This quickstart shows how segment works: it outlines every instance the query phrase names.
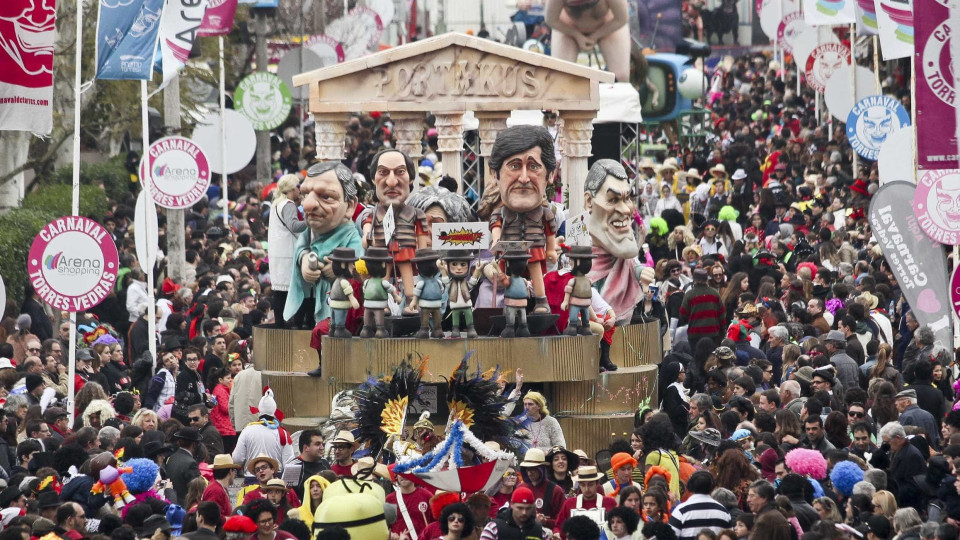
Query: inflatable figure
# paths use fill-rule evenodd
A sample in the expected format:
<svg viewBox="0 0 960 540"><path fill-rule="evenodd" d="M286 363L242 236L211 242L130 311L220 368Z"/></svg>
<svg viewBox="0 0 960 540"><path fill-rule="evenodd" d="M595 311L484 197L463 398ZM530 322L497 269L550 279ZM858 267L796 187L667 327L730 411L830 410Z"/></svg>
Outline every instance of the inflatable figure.
<svg viewBox="0 0 960 540"><path fill-rule="evenodd" d="M606 64L606 70L614 73L618 82L629 82L630 33L628 23L629 9L627 0L546 0L545 22L552 29L551 44L551 56L576 63L580 51L592 52L598 44Z"/></svg>

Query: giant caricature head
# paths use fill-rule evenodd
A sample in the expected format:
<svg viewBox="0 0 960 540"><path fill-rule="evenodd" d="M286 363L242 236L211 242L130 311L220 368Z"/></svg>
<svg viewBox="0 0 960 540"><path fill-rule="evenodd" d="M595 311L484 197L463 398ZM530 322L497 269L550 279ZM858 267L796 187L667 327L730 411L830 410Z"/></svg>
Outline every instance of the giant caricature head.
<svg viewBox="0 0 960 540"><path fill-rule="evenodd" d="M867 144L878 150L889 134L893 132L895 128L894 123L895 120L892 111L884 107L872 107L867 109L863 117L864 130L868 140Z"/></svg>
<svg viewBox="0 0 960 540"><path fill-rule="evenodd" d="M275 113L283 107L283 96L278 88L268 81L260 81L252 84L245 94L245 98L249 103L248 111L252 110L257 120L265 121L270 119Z"/></svg>
<svg viewBox="0 0 960 540"><path fill-rule="evenodd" d="M945 176L936 184L935 189L937 204L936 203L937 212L945 221L946 228L955 229L960 220L960 174L950 174Z"/></svg>
<svg viewBox="0 0 960 540"><path fill-rule="evenodd" d="M553 138L543 126L519 125L507 128L498 135L492 149L489 161L490 169L498 179L500 196L504 206L518 213L530 212L540 206L544 200L546 185L556 169Z"/></svg>
<svg viewBox="0 0 960 540"><path fill-rule="evenodd" d="M378 201L382 204L394 206L395 210L405 202L410 193L412 171L416 171L415 164L406 154L394 149L387 149L376 154L372 159L369 169L372 175Z"/></svg>
<svg viewBox="0 0 960 540"><path fill-rule="evenodd" d="M56 9L54 0L28 0L24 2L13 2L5 0L0 2L0 81L30 87L51 85L55 33L54 29Z"/></svg>
<svg viewBox="0 0 960 540"><path fill-rule="evenodd" d="M357 190L351 171L340 162L321 162L310 167L307 172L307 177L300 187L303 198L302 206L307 224L315 234L326 234L352 219L352 212L357 200Z"/></svg>
<svg viewBox="0 0 960 540"><path fill-rule="evenodd" d="M636 238L632 227L634 208L634 195L625 170L618 162L608 159L602 159L595 162L589 171L585 180L584 207L590 213L588 228L595 246L602 248L618 258L629 259L637 256L639 252Z"/></svg>
<svg viewBox="0 0 960 540"><path fill-rule="evenodd" d="M472 220L472 210L468 201L460 195L438 186L426 186L412 194L406 202L407 205L424 211L429 225L436 223L448 223L466 222Z"/></svg>

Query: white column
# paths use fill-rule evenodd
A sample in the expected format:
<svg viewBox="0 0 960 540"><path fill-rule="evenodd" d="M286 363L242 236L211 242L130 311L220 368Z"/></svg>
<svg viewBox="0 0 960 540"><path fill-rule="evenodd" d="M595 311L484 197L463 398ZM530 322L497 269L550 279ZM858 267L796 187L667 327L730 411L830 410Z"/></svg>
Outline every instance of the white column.
<svg viewBox="0 0 960 540"><path fill-rule="evenodd" d="M588 158L592 155L591 148L591 141L593 130L592 122L596 113L592 111L578 112L561 112L564 122L563 126L562 171L563 186L569 195L568 210L570 216L575 216L583 211L584 205L584 184L588 169Z"/></svg>
<svg viewBox="0 0 960 540"><path fill-rule="evenodd" d="M345 157L345 149L346 125L348 121L347 114L337 113L328 114L314 114L315 120L315 133L317 158L322 161L341 160Z"/></svg>
<svg viewBox="0 0 960 540"><path fill-rule="evenodd" d="M436 114L436 125L438 136L438 149L443 166L442 171L445 176L449 176L455 179L457 183L457 192L462 195L462 170L461 153L463 145L462 124L462 112Z"/></svg>
<svg viewBox="0 0 960 540"><path fill-rule="evenodd" d="M394 133L397 143L397 150L403 152L413 160L415 167L419 165L422 154L422 142L424 126L424 114L419 112L409 113L395 113L391 112L390 116L394 123ZM408 172L413 182L411 193L421 188L421 181L416 169Z"/></svg>

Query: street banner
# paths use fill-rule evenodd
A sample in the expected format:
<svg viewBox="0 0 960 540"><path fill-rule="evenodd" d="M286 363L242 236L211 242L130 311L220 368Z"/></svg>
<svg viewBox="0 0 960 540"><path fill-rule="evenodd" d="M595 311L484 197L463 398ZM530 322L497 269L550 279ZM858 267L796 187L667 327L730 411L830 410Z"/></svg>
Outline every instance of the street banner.
<svg viewBox="0 0 960 540"><path fill-rule="evenodd" d="M465 223L433 223L432 228L432 240L431 245L433 250L470 250L477 251L489 248L490 240L489 222L467 222Z"/></svg>
<svg viewBox="0 0 960 540"><path fill-rule="evenodd" d="M161 88L165 86L186 64L203 20L208 0L166 0L166 4L160 24L160 54L154 66L154 70L162 74Z"/></svg>
<svg viewBox="0 0 960 540"><path fill-rule="evenodd" d="M856 13L856 17L857 31L858 35L876 35L878 31L877 16L875 10L874 0L857 0Z"/></svg>
<svg viewBox="0 0 960 540"><path fill-rule="evenodd" d="M955 312L960 318L960 265L956 265L951 277L950 288L950 298Z"/></svg>
<svg viewBox="0 0 960 540"><path fill-rule="evenodd" d="M910 126L910 115L897 99L890 96L877 95L864 98L855 104L848 116L846 124L847 136L853 149L863 158L873 161L877 161L881 146L889 135L905 127Z"/></svg>
<svg viewBox="0 0 960 540"><path fill-rule="evenodd" d="M947 0L928 0L914 16L916 83L916 93L915 97L919 170L956 169L960 167L956 134L956 115L954 110L957 103L951 51L951 33L956 24L951 25L950 14Z"/></svg>
<svg viewBox="0 0 960 540"><path fill-rule="evenodd" d="M232 29L238 4L238 0L209 0L200 29L198 32L198 36L220 36L229 34Z"/></svg>
<svg viewBox="0 0 960 540"><path fill-rule="evenodd" d="M777 40L786 53L790 54L794 53L795 41L809 26L805 21L802 13L798 11L785 14L778 26L777 31Z"/></svg>
<svg viewBox="0 0 960 540"><path fill-rule="evenodd" d="M45 135L52 131L53 72L53 59L56 34L55 21L56 9L54 0L0 0L0 130L28 131Z"/></svg>
<svg viewBox="0 0 960 540"><path fill-rule="evenodd" d="M874 0L882 58L886 61L906 57L913 53L914 43L913 0Z"/></svg>
<svg viewBox="0 0 960 540"><path fill-rule="evenodd" d="M803 14L805 22L811 26L826 26L848 24L856 22L856 13L855 8L856 0L803 0Z"/></svg>
<svg viewBox="0 0 960 540"><path fill-rule="evenodd" d="M234 96L235 108L250 120L256 130L266 131L274 129L281 125L289 116L292 104L292 95L288 87L280 78L273 74L265 71L253 73L242 80L236 88Z"/></svg>
<svg viewBox="0 0 960 540"><path fill-rule="evenodd" d="M96 49L96 78L119 80L150 80L160 33L160 22L164 6L164 0L100 0L97 28Z"/></svg>
<svg viewBox="0 0 960 540"><path fill-rule="evenodd" d="M882 185L872 198L869 210L869 219L874 236L878 241L886 262L893 273L907 302L921 325L928 324L934 332L937 342L951 348L953 341L952 320L952 307L947 303L950 297L946 256L941 244L935 242L924 233L912 207L916 185L911 182L895 181Z"/></svg>
<svg viewBox="0 0 960 540"><path fill-rule="evenodd" d="M116 246L111 235L102 225L85 217L65 215L44 226L34 239L28 255L27 268L30 283L42 301L50 305L53 309L71 312L85 311L99 304L112 292L116 283L119 264Z"/></svg>
<svg viewBox="0 0 960 540"><path fill-rule="evenodd" d="M208 159L202 150L193 140L174 136L162 138L152 143L140 165L140 178L150 182L150 192L156 204L169 209L183 209L191 207L205 195L210 184L210 168Z"/></svg>
<svg viewBox="0 0 960 540"><path fill-rule="evenodd" d="M914 210L922 229L931 239L942 244L953 245L960 245L960 170L931 170L923 171L919 176L916 192L914 198Z"/></svg>
<svg viewBox="0 0 960 540"><path fill-rule="evenodd" d="M805 80L810 87L821 93L825 91L827 82L839 68L850 65L850 50L846 45L839 43L826 43L816 47L807 59L805 67Z"/></svg>

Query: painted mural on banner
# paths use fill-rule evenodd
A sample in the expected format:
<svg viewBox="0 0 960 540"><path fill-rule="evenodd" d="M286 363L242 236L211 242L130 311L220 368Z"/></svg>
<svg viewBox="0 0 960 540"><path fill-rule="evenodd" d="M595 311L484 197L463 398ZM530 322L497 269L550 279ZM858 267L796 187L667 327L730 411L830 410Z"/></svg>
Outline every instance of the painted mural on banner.
<svg viewBox="0 0 960 540"><path fill-rule="evenodd" d="M890 134L910 124L910 115L897 99L890 96L875 95L864 98L854 105L848 116L846 124L847 136L853 149L861 156L872 161L876 161L882 144Z"/></svg>
<svg viewBox="0 0 960 540"><path fill-rule="evenodd" d="M856 0L803 0L803 16L806 23L811 26L834 25L847 24L854 23L856 19L856 12L855 8Z"/></svg>
<svg viewBox="0 0 960 540"><path fill-rule="evenodd" d="M41 299L55 309L73 312L88 310L103 301L112 291L116 283L119 264L117 249L112 237L105 227L90 219L78 216L59 217L42 228L34 239L28 255L27 268L30 283Z"/></svg>
<svg viewBox="0 0 960 540"><path fill-rule="evenodd" d="M234 23L238 0L209 0L207 8L204 14L203 20L197 34L199 36L222 36L230 33Z"/></svg>
<svg viewBox="0 0 960 540"><path fill-rule="evenodd" d="M912 207L916 186L912 182L897 181L886 183L873 195L869 210L869 219L874 236L878 241L883 254L900 287L904 297L920 324L927 324L932 328L939 343L946 346L952 346L952 307L946 303L949 296L948 270L946 258L942 245L934 241L924 233Z"/></svg>
<svg viewBox="0 0 960 540"><path fill-rule="evenodd" d="M818 46L813 50L807 60L805 68L805 75L807 84L818 92L824 93L828 81L838 69L850 63L850 51L848 47L840 43L827 43Z"/></svg>
<svg viewBox="0 0 960 540"><path fill-rule="evenodd" d="M916 110L918 158L918 170L959 168L955 109L957 102L951 52L951 29L950 12L947 0L927 0L924 4L924 9L918 10L914 17L916 81Z"/></svg>
<svg viewBox="0 0 960 540"><path fill-rule="evenodd" d="M182 209L191 207L205 195L210 184L210 170L208 158L197 144L186 138L173 136L159 139L150 145L146 159L141 160L140 169L141 178L150 182L152 198L157 205L170 209Z"/></svg>
<svg viewBox="0 0 960 540"><path fill-rule="evenodd" d="M277 76L267 72L255 72L242 80L237 87L234 97L236 109L249 119L256 130L266 131L271 130L281 125L289 116L292 104L292 95L286 84Z"/></svg>
<svg viewBox="0 0 960 540"><path fill-rule="evenodd" d="M52 131L53 80L54 47L56 36L56 9L55 0L1 0L0 5L0 130L16 130L47 134Z"/></svg>
<svg viewBox="0 0 960 540"><path fill-rule="evenodd" d="M116 80L149 80L152 75L160 34L160 23L164 6L164 0L145 0L141 2L135 2L131 0L100 0L97 25L96 50L96 78Z"/></svg>
<svg viewBox="0 0 960 540"><path fill-rule="evenodd" d="M960 170L930 170L924 171L920 174L914 199L914 210L923 230L931 239L942 244L953 245L960 245Z"/></svg>
<svg viewBox="0 0 960 540"><path fill-rule="evenodd" d="M886 61L906 57L912 54L914 45L913 10L914 0L874 0L878 26L878 34L881 47L882 58Z"/></svg>
<svg viewBox="0 0 960 540"><path fill-rule="evenodd" d="M784 51L789 54L793 53L796 38L799 37L808 25L804 22L803 15L800 11L794 11L785 15L777 28L777 39Z"/></svg>

